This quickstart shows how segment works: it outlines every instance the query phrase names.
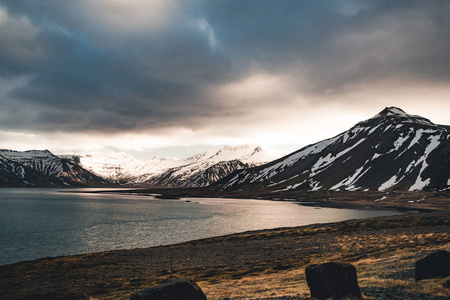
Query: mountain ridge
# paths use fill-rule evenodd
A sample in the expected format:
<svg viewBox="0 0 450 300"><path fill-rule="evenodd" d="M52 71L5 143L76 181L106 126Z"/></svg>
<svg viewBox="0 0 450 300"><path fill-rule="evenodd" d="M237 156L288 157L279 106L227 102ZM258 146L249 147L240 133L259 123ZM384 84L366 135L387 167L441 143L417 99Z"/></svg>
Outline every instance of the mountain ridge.
<svg viewBox="0 0 450 300"><path fill-rule="evenodd" d="M222 180L218 183L221 190L262 188L270 187L274 190L332 190L337 191L341 189L351 191L400 189L399 190L447 189L450 184L450 141L449 126L434 124L429 120L420 116L411 115L396 107L388 107L371 118L360 122L348 130L336 136L304 147L275 161L259 167L236 172Z"/></svg>
<svg viewBox="0 0 450 300"><path fill-rule="evenodd" d="M74 155L55 155L47 150L32 150L26 151L0 150L0 186L111 186L204 187L210 185L215 189L223 191L265 189L273 191L316 191L320 190L337 191L393 191L448 190L450 186L450 126L434 124L428 119L421 116L408 114L398 107L387 107L371 118L359 122L349 129L335 136L304 147L273 161L274 156L259 146L242 145L234 146L225 146L218 150L211 150L183 159L155 157L147 162L140 161L125 153Z"/></svg>

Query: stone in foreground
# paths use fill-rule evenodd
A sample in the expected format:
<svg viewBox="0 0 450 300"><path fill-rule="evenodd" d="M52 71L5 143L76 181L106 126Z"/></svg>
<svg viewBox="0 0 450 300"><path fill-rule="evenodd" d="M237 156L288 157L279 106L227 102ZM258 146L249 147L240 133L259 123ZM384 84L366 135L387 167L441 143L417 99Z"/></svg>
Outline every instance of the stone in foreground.
<svg viewBox="0 0 450 300"><path fill-rule="evenodd" d="M307 283L310 289L311 296L320 299L326 299L330 298L337 299L362 299L362 295L357 280L356 268L351 264L339 262L329 262L327 263L310 265L305 269Z"/></svg>
<svg viewBox="0 0 450 300"><path fill-rule="evenodd" d="M418 281L424 279L429 279L433 278L450 276L450 253L444 250L439 251L429 255L424 258L418 260L415 265L415 280Z"/></svg>
<svg viewBox="0 0 450 300"><path fill-rule="evenodd" d="M207 300L206 296L198 285L193 280L185 279L178 279L161 285L146 289L132 295L130 300Z"/></svg>

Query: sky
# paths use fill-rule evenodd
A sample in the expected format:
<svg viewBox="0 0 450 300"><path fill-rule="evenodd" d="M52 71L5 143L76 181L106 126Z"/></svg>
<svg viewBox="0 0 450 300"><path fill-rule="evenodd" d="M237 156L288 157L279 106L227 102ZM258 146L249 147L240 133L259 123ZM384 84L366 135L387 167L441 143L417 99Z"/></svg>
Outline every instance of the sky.
<svg viewBox="0 0 450 300"><path fill-rule="evenodd" d="M450 124L450 1L325 0L321 1L247 0L78 0L70 1L0 0L0 148L17 150L46 149L58 154L73 154L109 150L126 152L142 159L148 159L155 155L185 157L209 149L226 145L253 144L289 152L341 133L360 121L370 118L388 106L396 106L411 114L423 116L438 124Z"/></svg>

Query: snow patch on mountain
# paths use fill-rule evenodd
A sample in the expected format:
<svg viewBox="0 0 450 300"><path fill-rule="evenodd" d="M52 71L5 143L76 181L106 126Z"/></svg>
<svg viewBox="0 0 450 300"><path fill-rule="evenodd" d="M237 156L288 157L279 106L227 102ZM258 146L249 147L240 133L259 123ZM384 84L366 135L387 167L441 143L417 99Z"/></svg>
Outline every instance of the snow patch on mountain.
<svg viewBox="0 0 450 300"><path fill-rule="evenodd" d="M307 146L300 150L292 154L287 156L281 161L276 163L271 166L264 169L258 173L251 177L250 182L253 183L261 180L265 180L271 178L276 175L276 174L293 165L300 160L304 158L309 155L320 153L324 149L329 146L335 143L341 136L338 136L312 145ZM234 183L239 183L243 182L247 179L244 178Z"/></svg>
<svg viewBox="0 0 450 300"><path fill-rule="evenodd" d="M347 189L358 189L358 187L354 186L354 183L368 171L369 171L371 167L366 167L366 165L368 161L366 161L366 163L355 171L352 175L346 178L342 181L330 188L330 190L338 190L342 187L347 187Z"/></svg>
<svg viewBox="0 0 450 300"><path fill-rule="evenodd" d="M393 176L388 180L381 185L378 189L379 191L383 191L395 185L399 182L397 179L397 174Z"/></svg>
<svg viewBox="0 0 450 300"><path fill-rule="evenodd" d="M422 165L418 176L415 183L411 186L409 190L412 191L417 190L421 190L429 184L431 180L430 178L423 180L422 178L422 174L425 169L428 165L426 161L428 157L433 150L437 148L440 143L439 138L440 140L440 135L436 135L438 136L430 136L428 139L430 142L426 148L424 153L422 157L415 163L415 166L417 166L421 163Z"/></svg>
<svg viewBox="0 0 450 300"><path fill-rule="evenodd" d="M354 148L356 147L363 142L364 142L365 139L361 139L353 145L349 147L335 155L334 156L330 153L325 157L320 157L318 161L316 163L311 169L311 175L309 176L313 176L318 173L323 171L324 170L329 166L337 159L350 151Z"/></svg>

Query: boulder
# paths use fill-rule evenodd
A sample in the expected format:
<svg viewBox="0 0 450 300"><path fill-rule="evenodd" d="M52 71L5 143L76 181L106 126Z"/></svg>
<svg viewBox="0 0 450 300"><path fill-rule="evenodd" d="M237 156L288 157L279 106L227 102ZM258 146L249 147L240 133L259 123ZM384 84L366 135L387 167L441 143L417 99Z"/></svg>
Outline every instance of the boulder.
<svg viewBox="0 0 450 300"><path fill-rule="evenodd" d="M157 286L146 289L132 295L130 300L207 300L207 298L201 289L193 280L185 279L179 279Z"/></svg>
<svg viewBox="0 0 450 300"><path fill-rule="evenodd" d="M311 296L320 299L325 299L329 298L338 299L363 299L357 280L356 268L351 264L339 262L329 262L327 263L310 265L305 270L307 283L310 289Z"/></svg>
<svg viewBox="0 0 450 300"><path fill-rule="evenodd" d="M429 279L433 278L450 276L450 253L444 250L439 251L429 255L424 258L418 260L415 265L415 280L418 281L424 279Z"/></svg>

